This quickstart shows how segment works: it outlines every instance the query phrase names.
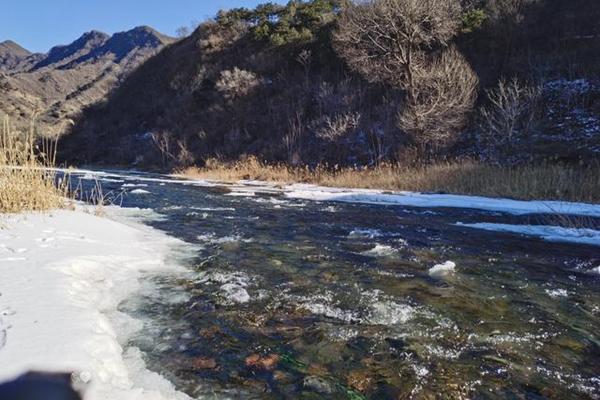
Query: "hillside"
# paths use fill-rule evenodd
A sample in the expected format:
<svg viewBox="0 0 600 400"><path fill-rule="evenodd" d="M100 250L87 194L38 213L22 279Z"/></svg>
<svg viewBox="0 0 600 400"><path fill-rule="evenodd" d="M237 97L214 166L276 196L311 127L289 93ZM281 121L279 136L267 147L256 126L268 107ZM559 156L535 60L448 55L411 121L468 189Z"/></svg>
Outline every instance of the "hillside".
<svg viewBox="0 0 600 400"><path fill-rule="evenodd" d="M143 61L174 40L148 27L138 27L126 32L117 33L112 36L96 31L87 32L70 44L53 47L47 54L32 54L11 41L0 44L0 110L8 115L15 124L22 126L29 124L34 112L38 111L38 126L41 132L56 133L62 129L64 120L74 118L86 106L103 99L125 76L136 68Z"/></svg>
<svg viewBox="0 0 600 400"><path fill-rule="evenodd" d="M63 159L73 162L132 164L173 168L202 164L211 157L234 161L244 155L254 155L271 162L285 161L291 164L370 165L383 160L402 161L425 157L466 156L513 162L536 159L559 159L569 161L596 158L600 149L600 135L598 69L595 55L600 50L599 3L580 0L571 2L518 0L519 8L512 8L500 1L463 2L459 15L454 12L450 39L418 49L433 67L445 61L457 64L433 74L410 91L402 80L402 67L389 78L373 64L363 68L352 61L358 48L353 41L343 49L340 15L345 15L337 1L311 0L283 7L266 4L253 10L236 9L221 13L213 20L202 24L191 36L163 50L130 75L107 101L87 109L63 144ZM462 104L446 110L433 100L432 84L438 86L440 99L461 99ZM413 121L417 107L427 107L427 101L436 108L427 121ZM511 106L521 111L506 121ZM495 98L508 95L513 103ZM488 118L480 117L486 109Z"/></svg>

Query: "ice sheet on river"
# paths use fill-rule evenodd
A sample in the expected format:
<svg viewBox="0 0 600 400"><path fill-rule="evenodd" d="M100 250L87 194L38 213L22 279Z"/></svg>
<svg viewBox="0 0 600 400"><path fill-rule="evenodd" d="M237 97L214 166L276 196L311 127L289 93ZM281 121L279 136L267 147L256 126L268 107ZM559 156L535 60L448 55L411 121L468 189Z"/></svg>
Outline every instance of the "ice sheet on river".
<svg viewBox="0 0 600 400"><path fill-rule="evenodd" d="M296 184L285 187L285 195L290 198L308 199L322 201L332 201L387 205L395 205L430 208L442 207L455 208L466 208L507 213L516 215L537 214L553 214L576 215L595 217L600 217L600 205L557 201L524 201L500 198L493 198L445 194L429 194L413 192L388 192L365 189L352 189L330 188L301 184Z"/></svg>
<svg viewBox="0 0 600 400"><path fill-rule="evenodd" d="M544 240L555 242L586 244L600 246L600 231L591 229L577 228L569 228L556 226L534 225L517 225L493 223L479 223L467 224L459 223L456 225L477 229L498 232L512 233L538 237Z"/></svg>

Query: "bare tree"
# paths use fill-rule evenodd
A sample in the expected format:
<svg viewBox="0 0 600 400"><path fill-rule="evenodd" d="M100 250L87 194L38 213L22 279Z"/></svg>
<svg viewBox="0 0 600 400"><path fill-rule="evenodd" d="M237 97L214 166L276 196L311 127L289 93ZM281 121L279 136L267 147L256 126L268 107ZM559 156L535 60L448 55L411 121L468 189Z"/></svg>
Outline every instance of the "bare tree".
<svg viewBox="0 0 600 400"><path fill-rule="evenodd" d="M221 93L226 100L233 100L242 97L248 94L262 83L261 79L257 75L250 71L243 70L236 67L232 70L226 70L221 72L220 78L216 83L216 90Z"/></svg>
<svg viewBox="0 0 600 400"><path fill-rule="evenodd" d="M169 161L173 161L177 159L175 155L172 153L171 148L172 136L170 132L152 132L151 135L151 139L161 155L163 164L166 165Z"/></svg>
<svg viewBox="0 0 600 400"><path fill-rule="evenodd" d="M415 96L398 113L398 125L404 131L414 136L416 142L427 147L434 145L442 145L451 140L456 132L460 131L466 124L468 115L473 108L477 96L478 78L465 59L455 47L450 48L437 56L423 68L418 69L415 73Z"/></svg>
<svg viewBox="0 0 600 400"><path fill-rule="evenodd" d="M338 53L348 64L353 69L370 81L389 83L406 90L411 99L416 96L415 77L423 63L424 53L440 47L446 46L455 35L460 25L460 4L458 0L364 0L349 3L340 17L338 29L334 37L334 45Z"/></svg>
<svg viewBox="0 0 600 400"><path fill-rule="evenodd" d="M491 146L513 145L515 141L527 136L534 130L539 114L542 91L541 86L530 86L522 84L516 78L509 81L501 79L497 88L487 91L488 99L488 105L481 110L481 127L483 136Z"/></svg>
<svg viewBox="0 0 600 400"><path fill-rule="evenodd" d="M367 80L390 84L405 91L406 99L398 116L398 126L405 132L413 136L418 143L429 145L435 142L442 145L464 126L465 120L475 101L478 79L463 56L453 47L447 48L460 27L461 6L459 0L363 0L349 3L339 19L339 26L334 38L334 45L338 53L352 69L364 76Z"/></svg>

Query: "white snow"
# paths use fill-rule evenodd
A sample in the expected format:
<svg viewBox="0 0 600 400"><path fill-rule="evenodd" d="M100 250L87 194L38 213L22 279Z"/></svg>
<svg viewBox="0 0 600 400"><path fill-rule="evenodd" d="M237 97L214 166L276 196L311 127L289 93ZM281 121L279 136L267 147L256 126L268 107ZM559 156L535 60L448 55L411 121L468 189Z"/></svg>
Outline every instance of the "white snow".
<svg viewBox="0 0 600 400"><path fill-rule="evenodd" d="M90 382L85 394L86 400L130 400L189 399L186 395L176 392L172 384L159 375L146 369L141 353L137 348L127 347L128 336L141 329L141 322L117 310L118 305L139 290L141 277L157 274L184 274L188 270L170 262L175 248L185 244L128 218L125 223L79 211L54 211L49 214L0 215L0 248L0 381L8 380L30 370L73 372L79 381ZM111 218L123 219L125 212L121 210L111 215L113 207L103 210Z"/></svg>
<svg viewBox="0 0 600 400"><path fill-rule="evenodd" d="M493 223L481 223L467 224L459 223L455 225L466 227L491 231L513 233L539 237L544 240L555 242L576 243L600 246L600 231L582 228L568 228L556 226L536 225L517 225Z"/></svg>
<svg viewBox="0 0 600 400"><path fill-rule="evenodd" d="M454 272L456 267L455 263L451 261L446 261L445 263L436 265L430 269L429 270L429 275L433 277L442 277L450 274Z"/></svg>
<svg viewBox="0 0 600 400"><path fill-rule="evenodd" d="M499 198L488 198L484 197L442 194L428 194L413 192L387 192L365 189L353 189L329 188L303 184L296 184L285 187L287 197L292 198L323 201L331 201L387 205L397 205L430 208L441 207L475 209L507 213L518 215L547 213L554 214L592 216L600 217L600 204L593 204L553 201L523 201Z"/></svg>

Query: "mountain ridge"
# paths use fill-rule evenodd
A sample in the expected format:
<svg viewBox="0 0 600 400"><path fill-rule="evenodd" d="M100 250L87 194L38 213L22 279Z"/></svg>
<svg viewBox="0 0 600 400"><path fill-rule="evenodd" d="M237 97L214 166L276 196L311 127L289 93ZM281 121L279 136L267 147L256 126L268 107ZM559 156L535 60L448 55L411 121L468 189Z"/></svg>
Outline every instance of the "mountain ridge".
<svg viewBox="0 0 600 400"><path fill-rule="evenodd" d="M10 39L0 44L0 111L8 115L18 127L26 126L34 113L39 114L38 127L43 130L59 125L61 120L73 118L85 107L101 100L128 74L149 57L176 40L147 26L139 26L128 30L110 35L98 30L89 30L69 44L53 46L47 53L32 53Z"/></svg>

